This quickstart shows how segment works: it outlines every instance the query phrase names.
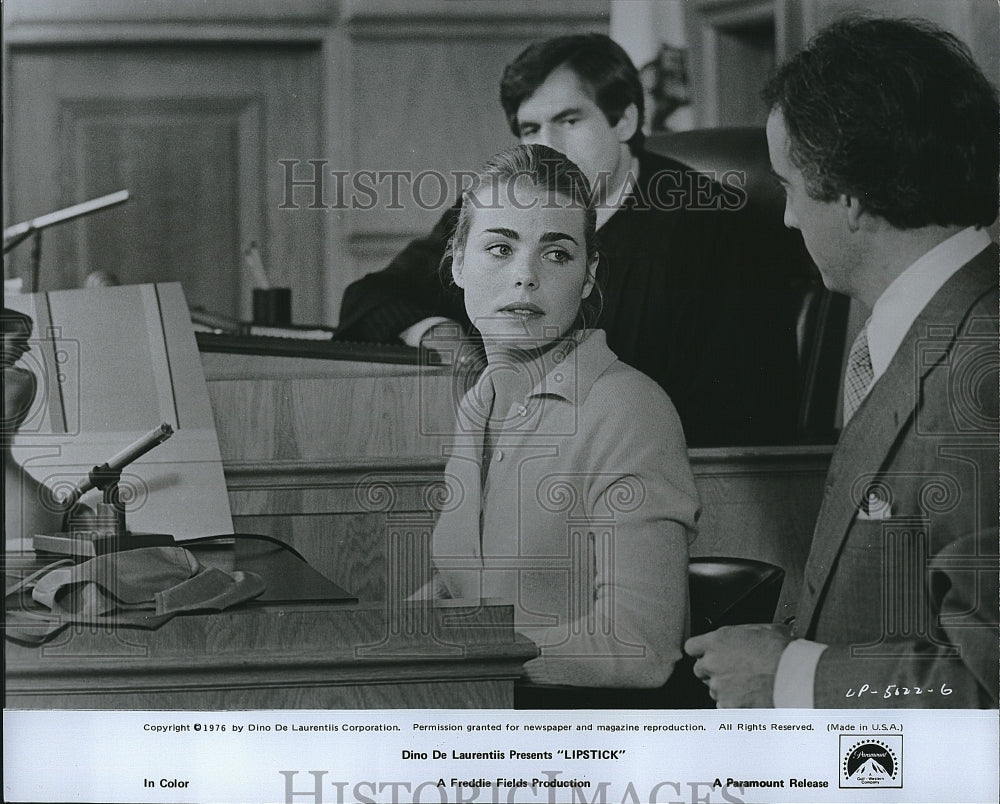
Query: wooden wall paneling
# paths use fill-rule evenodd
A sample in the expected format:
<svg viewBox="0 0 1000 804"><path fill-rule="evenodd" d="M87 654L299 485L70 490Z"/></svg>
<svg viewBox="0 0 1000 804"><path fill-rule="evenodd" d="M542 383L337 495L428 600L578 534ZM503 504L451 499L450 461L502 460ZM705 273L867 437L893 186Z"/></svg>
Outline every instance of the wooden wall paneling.
<svg viewBox="0 0 1000 804"><path fill-rule="evenodd" d="M323 158L321 130L322 119L321 110L326 103L318 48L311 45L306 49L282 50L269 54L262 65L261 88L267 106L266 147L266 165L261 165L256 173L258 186L266 186L266 229L258 236L264 246L263 257L273 285L292 287L292 320L297 323L314 324L333 323L325 317L322 292L324 284L322 243L326 211L304 208L291 212L281 208L284 198L284 175L278 160L287 159L314 160ZM247 291L245 300L249 303L250 295ZM250 318L248 307L244 317Z"/></svg>
<svg viewBox="0 0 1000 804"><path fill-rule="evenodd" d="M307 557L316 568L364 599L383 600L404 586L407 594L422 582L430 535L442 497L443 461L425 460L381 469L360 459L335 466L279 464L253 466L228 464L226 473L234 521L239 532L264 533L286 540ZM693 450L692 463L702 506L698 535L690 547L690 555L755 558L781 566L786 572L786 583L793 597L801 585L801 578L822 496L831 447L811 447L753 453L721 450Z"/></svg>
<svg viewBox="0 0 1000 804"><path fill-rule="evenodd" d="M696 122L701 127L763 124L767 115L758 94L775 62L776 38L778 27L775 18L775 0L693 0L685 5L686 24Z"/></svg>
<svg viewBox="0 0 1000 804"><path fill-rule="evenodd" d="M209 388L224 460L231 507L239 531L264 533L288 540L320 570L365 599L382 600L409 593L424 577L429 540L437 510L445 503L441 479L454 419L454 380L446 370L401 369L397 377L363 365L307 360L284 376L275 377L274 359L249 359L263 378L235 380L219 376L217 361L209 361ZM793 447L749 450L707 449L691 451L691 461L703 507L699 535L691 546L691 554L758 558L784 567L790 590L798 589L823 491L831 447Z"/></svg>
<svg viewBox="0 0 1000 804"><path fill-rule="evenodd" d="M189 300L230 316L239 313L240 229L259 229L259 205L240 191L247 184L238 180L239 165L261 159L255 134L261 116L259 104L195 99L167 101L70 101L60 104L60 153L65 162L62 203L71 203L128 188L134 196L129 203L67 227L57 256L66 286L79 285L87 272L101 269L116 275L126 284L181 281ZM245 210L254 220L240 227L241 210Z"/></svg>
<svg viewBox="0 0 1000 804"><path fill-rule="evenodd" d="M55 104L38 102L37 98L54 97L57 91L58 80L54 63L50 60L34 58L15 58L7 53L4 87L8 93L4 126L4 209L6 226L52 211L57 207L61 192L60 170L62 164L58 154L58 108ZM23 277L25 292L30 292L30 244L26 242L4 256L5 278ZM54 288L69 287L62 273L64 268L49 257L54 245L53 233L48 233L43 244L42 272ZM33 141L37 147L29 147Z"/></svg>
<svg viewBox="0 0 1000 804"><path fill-rule="evenodd" d="M277 158L287 153L315 155L319 149L320 122L315 111L320 90L319 48L313 44L252 47L224 44L175 47L141 43L108 51L102 47L15 49L10 56L12 96L29 100L12 107L10 143L18 158L9 162L11 215L19 221L117 188L109 184L125 182L134 197L128 205L47 231L43 248L42 288L75 287L89 271L102 267L117 273L124 283L180 278L190 304L229 314L248 316L250 293L243 276L240 252L249 238L259 241L277 281L292 285L295 321L313 322L323 316L321 254L323 219L315 215L281 216ZM26 275L26 251L14 266L19 275Z"/></svg>
<svg viewBox="0 0 1000 804"><path fill-rule="evenodd" d="M326 25L322 30L323 85L321 111L322 127L322 159L329 159L330 169L346 170L350 164L351 137L354 130L354 104L351 92L354 72L354 47L346 25ZM334 326L338 320L343 291L355 273L348 243L348 212L342 208L330 208L325 213L323 275L323 321Z"/></svg>
<svg viewBox="0 0 1000 804"><path fill-rule="evenodd" d="M380 601L407 596L425 582L429 565L430 536L438 508L443 500L443 459L416 461L380 466L375 462L359 459L345 464L302 464L298 462L226 465L227 486L237 532L268 534L284 540L304 555L312 565L362 599Z"/></svg>
<svg viewBox="0 0 1000 804"><path fill-rule="evenodd" d="M314 38L315 26L329 23L339 12L343 0L283 0L279 3L263 0L155 0L137 3L114 0L90 0L68 3L64 0L4 0L4 23L10 39L16 44L75 44L96 42L196 40L207 41L266 41Z"/></svg>
<svg viewBox="0 0 1000 804"><path fill-rule="evenodd" d="M692 465L702 504L699 534L690 547L690 555L726 556L753 558L781 566L786 572L785 585L794 600L802 581L802 572L810 547L823 492L832 447L792 447L755 451L715 449L693 450L691 454Z"/></svg>
<svg viewBox="0 0 1000 804"><path fill-rule="evenodd" d="M324 461L418 456L441 457L441 445L452 435L454 406L447 397L453 385L447 373L424 378L360 377L340 380L314 379L292 380L283 379L241 380L208 383L222 450L234 461ZM426 400L444 398L446 407Z"/></svg>
<svg viewBox="0 0 1000 804"><path fill-rule="evenodd" d="M421 179L419 199L408 181L402 181L399 208L393 209L389 177L377 186L379 196L373 205L367 191L355 195L361 204L372 209L346 209L344 238L349 263L330 277L329 287L338 309L344 288L355 279L384 267L410 239L427 232L456 199L459 181L452 176L453 171L476 171L493 153L516 144L499 103L499 82L504 66L531 42L557 35L585 31L607 31L609 8L607 1L531 3L481 3L459 0L413 4L347 2L344 8L345 32L350 41L351 128L342 130L350 143L349 168L356 176L358 171L404 171L413 178L430 170L445 177L444 193L440 182L429 175ZM376 184L373 178L363 177L364 184Z"/></svg>

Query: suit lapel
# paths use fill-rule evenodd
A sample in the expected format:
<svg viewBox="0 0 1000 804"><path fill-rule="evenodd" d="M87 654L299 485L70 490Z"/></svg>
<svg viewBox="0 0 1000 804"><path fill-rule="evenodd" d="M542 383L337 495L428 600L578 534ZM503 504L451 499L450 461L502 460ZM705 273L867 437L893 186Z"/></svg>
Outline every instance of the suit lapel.
<svg viewBox="0 0 1000 804"><path fill-rule="evenodd" d="M914 322L886 370L874 385L843 431L833 456L825 487L825 496L817 521L809 557L805 568L801 598L796 613L796 636L807 636L811 631L818 604L827 585L833 565L846 540L863 498L865 484L857 482L863 475L876 473L884 467L903 431L907 430L920 402L923 379L945 359L955 340L952 336L927 364L921 364L920 340L926 337L929 325L948 325L956 336L975 301L996 284L997 247L992 245L956 272L934 296Z"/></svg>

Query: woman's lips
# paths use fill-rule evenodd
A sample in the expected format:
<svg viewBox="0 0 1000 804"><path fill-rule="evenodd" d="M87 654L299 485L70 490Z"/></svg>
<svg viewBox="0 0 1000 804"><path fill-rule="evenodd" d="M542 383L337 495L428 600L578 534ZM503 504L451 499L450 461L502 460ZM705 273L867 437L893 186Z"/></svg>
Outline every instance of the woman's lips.
<svg viewBox="0 0 1000 804"><path fill-rule="evenodd" d="M516 302L504 306L499 309L499 313L511 315L523 318L530 318L544 315L544 311L538 305L528 302Z"/></svg>

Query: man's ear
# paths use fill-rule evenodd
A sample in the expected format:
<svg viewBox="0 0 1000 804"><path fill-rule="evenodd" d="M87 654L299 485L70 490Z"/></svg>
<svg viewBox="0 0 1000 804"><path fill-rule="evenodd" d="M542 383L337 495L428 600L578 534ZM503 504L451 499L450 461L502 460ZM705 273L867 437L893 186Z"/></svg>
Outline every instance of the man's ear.
<svg viewBox="0 0 1000 804"><path fill-rule="evenodd" d="M620 142L625 143L633 137L637 130L639 116L637 107L634 103L630 103L623 112L619 120L613 127L617 138Z"/></svg>
<svg viewBox="0 0 1000 804"><path fill-rule="evenodd" d="M848 227L851 232L857 232L861 227L862 223L861 218L865 211L858 197L847 195L840 195L840 201L846 209Z"/></svg>

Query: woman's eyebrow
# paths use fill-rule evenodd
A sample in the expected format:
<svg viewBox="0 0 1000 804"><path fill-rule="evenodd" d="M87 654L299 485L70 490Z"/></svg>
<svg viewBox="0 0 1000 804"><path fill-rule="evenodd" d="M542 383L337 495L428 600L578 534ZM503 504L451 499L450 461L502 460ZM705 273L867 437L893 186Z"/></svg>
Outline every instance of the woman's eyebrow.
<svg viewBox="0 0 1000 804"><path fill-rule="evenodd" d="M568 240L578 246L578 242L575 238L568 234L560 232L551 231L543 233L540 238L540 242L547 243L562 240Z"/></svg>
<svg viewBox="0 0 1000 804"><path fill-rule="evenodd" d="M482 231L488 233L499 234L509 239L516 240L520 240L519 234L514 230L502 227L498 227L496 228L488 228Z"/></svg>

